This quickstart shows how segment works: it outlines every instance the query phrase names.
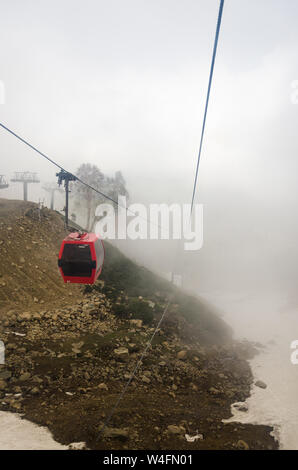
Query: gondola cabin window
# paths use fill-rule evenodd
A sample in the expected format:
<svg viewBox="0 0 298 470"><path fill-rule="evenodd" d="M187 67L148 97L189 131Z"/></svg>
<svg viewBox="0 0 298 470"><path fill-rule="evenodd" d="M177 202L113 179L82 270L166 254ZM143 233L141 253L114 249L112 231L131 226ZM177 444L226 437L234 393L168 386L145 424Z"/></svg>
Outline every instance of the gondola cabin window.
<svg viewBox="0 0 298 470"><path fill-rule="evenodd" d="M90 246L87 244L83 244L79 245L75 244L66 244L63 251L62 256L62 267L63 271L66 276L79 276L81 277L86 276L90 277L92 273L92 262Z"/></svg>

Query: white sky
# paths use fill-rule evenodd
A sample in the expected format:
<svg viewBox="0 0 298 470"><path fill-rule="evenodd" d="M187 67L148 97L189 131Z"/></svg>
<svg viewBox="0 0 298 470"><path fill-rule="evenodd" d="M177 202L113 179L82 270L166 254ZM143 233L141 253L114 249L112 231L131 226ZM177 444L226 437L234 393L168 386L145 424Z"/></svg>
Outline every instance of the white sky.
<svg viewBox="0 0 298 470"><path fill-rule="evenodd" d="M0 106L1 120L71 170L75 170L81 162L90 161L99 165L105 173L121 169L132 188L138 176L140 185L135 187L136 197L151 198L143 192L150 189L152 177L170 189L171 180L176 178L189 194L197 151L218 7L218 1L119 0L105 1L14 1L1 3L0 30L0 79L5 83L6 103ZM243 184L258 183L260 171L265 178L265 166L284 164L283 148L287 148L288 160L297 148L297 143L288 141L289 125L297 118L298 108L290 102L291 82L298 77L296 45L298 5L296 1L260 0L256 1L228 0L225 5L203 155L201 177L206 184L217 183L217 172ZM56 171L13 138L1 131L1 171L9 175L14 169L38 171L47 180Z"/></svg>

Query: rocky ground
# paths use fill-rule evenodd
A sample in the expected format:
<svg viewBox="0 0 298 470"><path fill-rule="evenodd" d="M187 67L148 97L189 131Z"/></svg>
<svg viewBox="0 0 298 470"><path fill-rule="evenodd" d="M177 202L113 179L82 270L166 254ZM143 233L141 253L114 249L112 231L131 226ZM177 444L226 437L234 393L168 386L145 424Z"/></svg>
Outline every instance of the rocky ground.
<svg viewBox="0 0 298 470"><path fill-rule="evenodd" d="M16 412L35 423L48 427L56 440L63 444L83 441L89 449L274 449L279 446L270 435L272 428L234 423L223 424L221 419L231 417L230 407L233 402L242 402L250 393L252 377L247 358L255 352L251 345L234 342L230 330L211 308L200 300L191 297L126 258L111 246L106 245L106 260L102 276L94 287L64 286L56 267L60 241L66 235L60 215L46 209L40 213L35 204L2 200L0 202L0 339L5 343L6 365L0 365L0 410ZM142 364L107 427L101 431L120 393L125 385L152 333L169 298L171 302L166 318L143 359ZM192 443L187 440L186 435L194 438Z"/></svg>
<svg viewBox="0 0 298 470"><path fill-rule="evenodd" d="M251 352L251 345L235 343L208 348L196 343L184 343L175 332L171 321L166 321L158 332L136 376L106 429L100 434L101 429L120 392L128 379L153 329L137 319L120 319L113 314L111 303L103 293L91 294L71 307L45 310L25 311L9 310L1 325L1 337L6 345L6 365L0 367L0 409L22 413L24 417L38 424L48 426L56 440L64 444L83 441L92 449L272 449L278 446L270 435L268 427L236 424L223 424L221 420L230 416L230 404L243 401L249 394L252 377L246 358ZM185 434L201 437L193 442L187 442Z"/></svg>

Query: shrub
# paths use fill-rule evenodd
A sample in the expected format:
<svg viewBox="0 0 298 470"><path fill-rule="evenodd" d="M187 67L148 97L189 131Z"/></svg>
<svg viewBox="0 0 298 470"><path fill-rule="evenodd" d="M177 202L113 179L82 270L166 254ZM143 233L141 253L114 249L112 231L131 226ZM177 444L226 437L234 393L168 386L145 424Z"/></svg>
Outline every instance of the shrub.
<svg viewBox="0 0 298 470"><path fill-rule="evenodd" d="M128 305L128 309L130 312L133 319L141 319L146 324L148 324L152 322L154 318L154 315L151 307L145 302L141 300L131 300Z"/></svg>

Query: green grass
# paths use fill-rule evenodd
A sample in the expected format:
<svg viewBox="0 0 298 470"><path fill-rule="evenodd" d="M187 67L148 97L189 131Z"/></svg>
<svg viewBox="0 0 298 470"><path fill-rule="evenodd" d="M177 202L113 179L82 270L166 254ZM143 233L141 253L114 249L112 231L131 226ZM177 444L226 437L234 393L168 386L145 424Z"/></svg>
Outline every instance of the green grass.
<svg viewBox="0 0 298 470"><path fill-rule="evenodd" d="M190 326L189 330L192 335L197 335L198 341L207 344L214 344L221 343L231 338L231 330L215 312L213 308L200 299L186 293L169 282L156 275L146 268L135 263L124 255L109 243L105 242L105 263L99 280L105 282L103 287L101 281L85 288L86 292L97 290L104 293L113 303L114 314L123 318L137 318L148 324L152 323L155 317L159 317L168 299L172 299L169 315L177 315L184 318ZM148 301L154 302L154 308L150 307Z"/></svg>
<svg viewBox="0 0 298 470"><path fill-rule="evenodd" d="M107 290L110 287L116 288L118 292L122 290L130 297L152 297L153 294L156 299L156 293L158 292L165 295L171 290L171 284L154 274L146 268L138 265L125 256L116 248L105 241L105 262L102 274L100 279L105 281Z"/></svg>

